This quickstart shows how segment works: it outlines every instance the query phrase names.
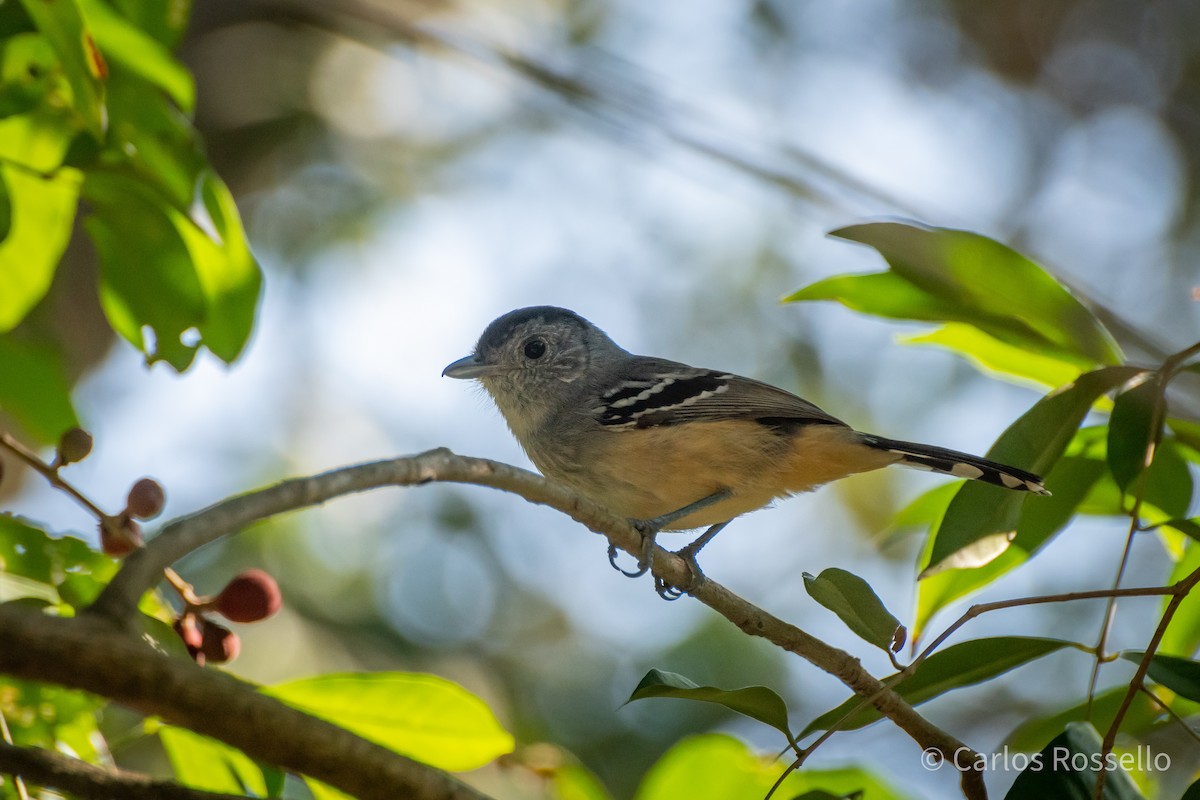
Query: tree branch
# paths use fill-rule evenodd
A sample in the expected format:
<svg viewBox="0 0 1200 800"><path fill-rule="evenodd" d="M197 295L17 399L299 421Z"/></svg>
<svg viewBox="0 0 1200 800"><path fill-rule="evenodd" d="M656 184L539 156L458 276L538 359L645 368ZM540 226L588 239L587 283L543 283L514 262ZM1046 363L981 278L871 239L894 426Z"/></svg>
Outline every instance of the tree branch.
<svg viewBox="0 0 1200 800"><path fill-rule="evenodd" d="M23 603L0 604L0 672L24 679L54 683L104 696L134 709L228 743L256 759L319 779L362 800L394 800L399 797L427 800L487 800L484 796L441 771L411 760L323 720L310 716L256 690L253 686L219 670L202 668L186 658L168 656L151 648L142 639L93 615L69 618L51 616Z"/></svg>
<svg viewBox="0 0 1200 800"><path fill-rule="evenodd" d="M596 532L606 536L611 543L636 556L641 546L641 533L624 518L566 488L533 473L495 461L459 456L444 448L413 456L352 466L309 477L289 480L268 488L225 500L197 513L170 522L145 547L130 555L89 612L129 625L136 616L136 605L142 594L154 585L163 569L190 552L251 523L284 512L319 504L340 496L385 486L422 484L436 481L476 484L512 492L529 501L557 509ZM750 635L761 637L799 656L842 681L913 738L922 749L933 749L963 768L964 793L971 798L986 797L981 775L970 767L980 760L960 741L922 718L909 704L867 672L855 657L822 641L756 607L714 581L701 577L688 592ZM660 547L655 548L653 574L675 586L687 585L693 576L684 561Z"/></svg>
<svg viewBox="0 0 1200 800"><path fill-rule="evenodd" d="M250 800L242 795L231 795L197 790L168 781L155 780L141 774L103 768L41 748L19 747L0 742L0 774L20 776L30 783L67 792L86 800L111 800L114 796L125 800Z"/></svg>

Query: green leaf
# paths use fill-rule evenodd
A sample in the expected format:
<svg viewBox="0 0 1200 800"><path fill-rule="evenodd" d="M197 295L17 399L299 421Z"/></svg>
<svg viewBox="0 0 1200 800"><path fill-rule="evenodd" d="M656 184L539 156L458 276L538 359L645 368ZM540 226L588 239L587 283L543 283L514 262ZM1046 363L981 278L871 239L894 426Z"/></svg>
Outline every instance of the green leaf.
<svg viewBox="0 0 1200 800"><path fill-rule="evenodd" d="M182 784L201 790L243 795L250 794L261 797L268 795L268 782L274 780L263 767L240 751L214 739L178 727L164 726L158 730L159 738L171 764L176 778Z"/></svg>
<svg viewBox="0 0 1200 800"><path fill-rule="evenodd" d="M1100 459L1068 455L1061 458L1045 477L1045 484L1053 495L1023 504L1014 537L1006 550L998 557L979 567L971 569L948 569L921 580L917 587L917 605L913 628L913 639L920 640L926 626L936 613L958 599L990 584L1027 561L1065 528L1092 487L1105 474L1105 463Z"/></svg>
<svg viewBox="0 0 1200 800"><path fill-rule="evenodd" d="M0 173L7 212L7 232L0 244L0 334L14 328L48 291L61 256L70 237L80 190L81 176L76 170L60 167L72 134L60 114L36 111L0 120Z"/></svg>
<svg viewBox="0 0 1200 800"><path fill-rule="evenodd" d="M106 172L89 176L84 192L97 210L84 224L100 252L102 268L101 299L103 308L115 330L154 360L164 359L180 372L188 367L200 343L228 363L240 354L251 332L261 287L261 272L249 250L237 211L226 186L207 170L197 177L200 203L191 206L187 215L172 207L154 187L125 175ZM153 331L153 342L143 334L146 326ZM200 334L183 342L187 332Z"/></svg>
<svg viewBox="0 0 1200 800"><path fill-rule="evenodd" d="M1055 465L1097 399L1108 391L1130 379L1139 370L1129 367L1107 367L1081 376L1072 384L1048 395L1007 428L986 455L990 459L1026 469L1044 475ZM934 538L927 565L920 576L924 578L946 569L981 566L1004 551L1015 534L1025 502L1043 502L1046 498L1006 490L976 481L970 481L963 484L951 502ZM976 552L982 545L986 552Z"/></svg>
<svg viewBox="0 0 1200 800"><path fill-rule="evenodd" d="M1184 534L1195 541L1200 541L1200 516L1188 519L1183 519L1173 518L1160 523L1163 526L1172 528Z"/></svg>
<svg viewBox="0 0 1200 800"><path fill-rule="evenodd" d="M186 68L174 58L165 46L138 28L103 0L78 0L99 48L111 62L125 68L166 92L182 110L192 111L195 100L195 89L192 77Z"/></svg>
<svg viewBox="0 0 1200 800"><path fill-rule="evenodd" d="M872 246L887 260L891 271L943 306L953 307L953 313L940 316L943 321L961 321L972 325L1004 342L1068 361L1084 368L1105 364L1119 364L1123 359L1114 339L1089 310L1043 268L1005 245L983 236L964 231L887 222L858 225L834 231L831 235Z"/></svg>
<svg viewBox="0 0 1200 800"><path fill-rule="evenodd" d="M1129 381L1115 399L1109 424L1107 454L1109 466L1120 490L1124 491L1145 470L1148 449L1161 438L1161 422L1155 426L1155 407L1163 390L1158 373L1142 372Z"/></svg>
<svg viewBox="0 0 1200 800"><path fill-rule="evenodd" d="M969 323L976 317L969 313L965 313L956 305L929 294L894 272L836 276L819 281L784 298L783 302L801 302L823 300L835 300L856 311L888 318L933 321L958 320Z"/></svg>
<svg viewBox="0 0 1200 800"><path fill-rule="evenodd" d="M828 568L815 577L807 573L803 575L806 590L813 599L833 612L860 638L888 652L898 649L903 646L904 630L899 621L886 608L869 584L859 576L839 568Z"/></svg>
<svg viewBox="0 0 1200 800"><path fill-rule="evenodd" d="M106 115L104 97L104 79L107 74L107 67L86 24L76 0L21 0L22 4L37 28L52 44L61 62L73 94L73 105L84 125L95 138L102 139L106 125Z"/></svg>
<svg viewBox="0 0 1200 800"><path fill-rule="evenodd" d="M1030 637L994 637L963 642L934 653L918 667L915 673L895 687L895 691L912 705L917 705L952 690L986 681L1031 661L1067 647L1079 647L1075 643L1054 639ZM800 734L801 738L816 730L824 730L847 715L861 703L861 697L853 696L837 707L815 718ZM839 727L843 730L857 729L880 719L881 715L873 706L862 709ZM895 675L882 679L886 684Z"/></svg>
<svg viewBox="0 0 1200 800"><path fill-rule="evenodd" d="M318 780L306 776L304 780L307 787L313 795L313 800L356 800L351 796L341 791Z"/></svg>
<svg viewBox="0 0 1200 800"><path fill-rule="evenodd" d="M253 327L262 285L261 271L249 249L236 205L226 185L209 170L201 178L201 195L204 205L193 210L193 218L204 212L204 218L184 231L208 304L209 312L199 328L205 344L213 353L227 363L234 361L245 347Z"/></svg>
<svg viewBox="0 0 1200 800"><path fill-rule="evenodd" d="M40 591L36 594L55 602L60 602L60 590L66 585L69 591L85 591L84 585L96 590L116 573L117 561L93 549L84 541L68 536L54 537L26 521L8 514L0 514L0 572L7 577L18 576L39 585L50 587L53 591L52 595Z"/></svg>
<svg viewBox="0 0 1200 800"><path fill-rule="evenodd" d="M52 685L0 676L0 707L3 711L15 744L52 750L63 749L87 761L97 761L107 749L97 724L97 713L101 711L105 701L92 695Z"/></svg>
<svg viewBox="0 0 1200 800"><path fill-rule="evenodd" d="M1180 603L1159 644L1157 652L1161 654L1169 654L1184 657L1191 657L1200 647L1200 592L1193 590ZM1166 585L1176 583L1200 568L1200 544L1192 543L1185 548L1183 556L1175 565ZM1162 610L1164 611L1173 598L1163 597Z"/></svg>
<svg viewBox="0 0 1200 800"><path fill-rule="evenodd" d="M719 734L705 734L684 738L664 754L648 771L634 796L634 800L761 800L786 767L776 759L755 755L743 744L730 736ZM839 797L861 792L866 800L902 800L907 797L864 768L819 769L806 766L803 770L792 772L780 786L776 796L788 798L807 792L823 791Z"/></svg>
<svg viewBox="0 0 1200 800"><path fill-rule="evenodd" d="M484 702L455 683L432 675L393 672L332 674L265 687L262 691L309 714L329 721L403 755L448 771L463 771L478 768L513 749L513 737L503 729Z"/></svg>
<svg viewBox="0 0 1200 800"><path fill-rule="evenodd" d="M1173 440L1165 440L1156 449L1154 460L1146 472L1142 514L1148 523L1159 523L1186 516L1190 508L1194 489L1194 481L1182 448Z"/></svg>
<svg viewBox="0 0 1200 800"><path fill-rule="evenodd" d="M1052 355L1046 355L1001 341L969 324L961 323L949 323L931 332L899 337L902 344L935 346L963 355L976 369L991 376L1006 379L1016 379L1018 383L1055 387L1071 383L1082 371L1075 361L1064 361Z"/></svg>
<svg viewBox="0 0 1200 800"><path fill-rule="evenodd" d="M1098 728L1107 730L1115 718L1116 712L1122 704L1128 687L1122 684L1096 694L1091 703L1085 699L1080 702L1044 715L1027 719L1011 732L1004 743L1011 750L1022 752L1036 752L1042 748L1043 743L1055 737L1071 722L1089 721ZM1134 735L1148 732L1162 713L1157 704L1144 693L1139 692L1135 697L1122 722L1122 730Z"/></svg>
<svg viewBox="0 0 1200 800"><path fill-rule="evenodd" d="M166 0L162 2L147 3L143 0L114 0L113 4L123 15L140 29L171 50L176 48L183 36L188 24L192 5L191 0Z"/></svg>
<svg viewBox="0 0 1200 800"><path fill-rule="evenodd" d="M48 348L17 342L10 336L0 336L0 375L20 376L20 380L0 380L0 409L20 426L23 432L41 444L55 444L67 429L78 426L78 420L71 403L70 388L58 354Z"/></svg>
<svg viewBox="0 0 1200 800"><path fill-rule="evenodd" d="M788 725L786 704L776 692L764 686L751 686L730 690L698 685L681 674L651 669L638 684L627 702L650 698L676 698L693 700L717 704L773 727L783 733L791 743L795 743Z"/></svg>
<svg viewBox="0 0 1200 800"><path fill-rule="evenodd" d="M0 43L0 117L7 117L32 111L44 103L50 104L46 96L53 92L61 91L60 80L65 87L65 78L58 73L59 61L50 43L43 35L32 32L14 34Z"/></svg>
<svg viewBox="0 0 1200 800"><path fill-rule="evenodd" d="M134 75L121 75L110 86L109 103L112 119L109 144L99 156L104 168L135 180L162 197L154 197L156 204L167 205L186 216L197 203L202 176L208 168L197 133L188 118L151 84Z"/></svg>
<svg viewBox="0 0 1200 800"><path fill-rule="evenodd" d="M1196 702L1200 702L1200 663L1186 658L1156 652L1152 657L1147 673L1148 678L1183 697ZM1123 651L1121 658L1139 665L1145 655L1145 651Z"/></svg>
<svg viewBox="0 0 1200 800"><path fill-rule="evenodd" d="M573 761L555 768L552 781L553 791L553 797L557 800L611 800L611 796L597 777L588 769L578 762Z"/></svg>
<svg viewBox="0 0 1200 800"><path fill-rule="evenodd" d="M95 244L101 260L101 303L113 329L154 360L165 360L181 373L190 365L198 345L180 341L184 332L202 323L206 311L204 294L190 253L173 220L171 208L161 205L157 197L136 181L111 173L92 173L85 184L85 194L96 210L84 223ZM153 340L143 335L143 327L153 330Z"/></svg>
<svg viewBox="0 0 1200 800"><path fill-rule="evenodd" d="M1018 775L1006 796L1009 800L1024 800L1028 798L1061 798L1065 800L1091 800L1094 796L1097 777L1101 768L1119 764L1116 760L1105 761L1101 756L1102 741L1095 728L1087 722L1072 722L1067 725L1065 731L1044 747L1027 768ZM1106 800L1139 800L1142 796L1127 773L1121 768L1108 769L1103 795Z"/></svg>

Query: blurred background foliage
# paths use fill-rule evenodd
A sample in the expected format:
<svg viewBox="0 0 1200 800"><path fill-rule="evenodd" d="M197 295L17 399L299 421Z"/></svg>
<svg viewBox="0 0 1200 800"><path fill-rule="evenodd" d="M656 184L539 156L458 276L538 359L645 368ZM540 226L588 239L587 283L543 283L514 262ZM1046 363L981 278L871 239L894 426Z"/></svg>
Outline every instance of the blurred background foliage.
<svg viewBox="0 0 1200 800"><path fill-rule="evenodd" d="M437 378L496 314L521 305L552 302L579 310L630 349L736 371L789 387L860 428L981 453L1040 393L984 380L942 350L893 346L893 335L923 330L867 318L828 304L778 305L779 298L830 274L881 269L877 253L823 234L864 218L902 217L989 234L1034 257L1101 307L1133 360L1158 358L1195 340L1200 314L1193 292L1200 278L1200 8L1194 2L862 0L825 4L518 0L514 2L170 2L173 13L192 16L178 51L195 76L195 117L208 157L236 198L266 280L254 337L231 370L206 355L183 377L113 343L96 298L97 254L86 237L73 237L49 295L16 333L55 346L66 365L81 423L96 435L96 454L73 470L78 483L115 506L133 479L149 473L167 486L169 516L286 475L436 446L526 464L483 396ZM834 680L741 635L694 603L662 604L647 585L624 581L605 564L602 543L554 513L484 490L441 486L355 498L269 523L189 559L181 570L203 590L216 590L240 566L267 566L283 584L286 612L245 632L237 673L265 682L341 669L430 670L482 694L520 742L552 742L580 758L617 797L629 796L649 766L682 735L717 726L768 750L780 745L768 732L697 705L658 700L620 707L642 674L656 666L714 685L768 684L784 692L794 715L808 720L842 694ZM892 472L859 477L742 520L706 550L706 570L747 598L835 643L850 637L806 596L800 574L842 565L865 577L903 622L912 619L920 541L887 526L896 510L937 478ZM1036 681L1014 676L928 705L930 718L985 751L1035 712L1083 693L1092 662L1080 653L1059 653ZM1108 585L1125 536L1121 522L1087 519L979 597L987 599ZM953 775L927 773L898 731L880 726L832 739L810 763L832 770L870 752L880 774L924 797L954 792ZM1090 640L1098 629L1100 608L1071 606L1014 611L974 623L972 635L1016 630ZM94 539L85 516L11 468L0 491L5 507ZM1113 634L1113 647L1140 647L1159 604L1129 602ZM471 779L501 797L539 796L529 772L492 767ZM1171 563L1160 547L1139 544L1127 584L1160 583ZM130 767L161 756L135 744L122 752ZM1131 664L1106 668L1104 686L1129 680ZM1196 758L1165 740L1177 757L1185 781ZM883 656L858 650L871 670L887 671Z"/></svg>

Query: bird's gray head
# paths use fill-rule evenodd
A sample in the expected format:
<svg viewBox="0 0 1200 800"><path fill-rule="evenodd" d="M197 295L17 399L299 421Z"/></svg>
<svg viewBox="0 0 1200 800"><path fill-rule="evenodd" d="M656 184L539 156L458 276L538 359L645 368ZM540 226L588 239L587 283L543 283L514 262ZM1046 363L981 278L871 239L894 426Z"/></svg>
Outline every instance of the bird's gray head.
<svg viewBox="0 0 1200 800"><path fill-rule="evenodd" d="M627 354L598 328L573 311L551 306L535 306L512 311L494 320L485 330L476 345L474 353L447 366L442 374L453 378L478 379L493 398L513 429L540 424L579 380L606 360Z"/></svg>

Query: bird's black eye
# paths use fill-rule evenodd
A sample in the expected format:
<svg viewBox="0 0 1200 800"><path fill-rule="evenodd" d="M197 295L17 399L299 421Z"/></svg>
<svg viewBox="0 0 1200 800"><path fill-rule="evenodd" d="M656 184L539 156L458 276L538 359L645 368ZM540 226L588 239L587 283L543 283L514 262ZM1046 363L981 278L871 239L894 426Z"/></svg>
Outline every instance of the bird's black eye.
<svg viewBox="0 0 1200 800"><path fill-rule="evenodd" d="M525 356L532 360L540 359L546 352L546 345L544 341L540 339L532 339L525 344L523 351Z"/></svg>

